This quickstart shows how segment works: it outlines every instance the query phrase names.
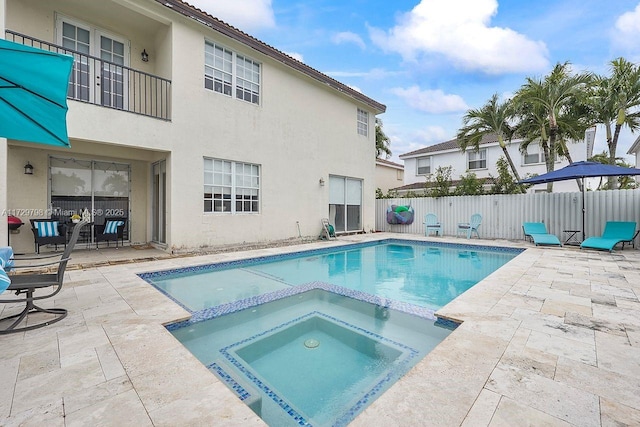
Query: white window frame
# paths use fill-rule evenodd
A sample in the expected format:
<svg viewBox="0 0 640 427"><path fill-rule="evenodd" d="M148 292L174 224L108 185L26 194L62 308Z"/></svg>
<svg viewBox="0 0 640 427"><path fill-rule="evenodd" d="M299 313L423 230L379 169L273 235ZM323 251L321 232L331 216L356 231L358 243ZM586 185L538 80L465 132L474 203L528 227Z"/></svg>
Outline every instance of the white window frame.
<svg viewBox="0 0 640 427"><path fill-rule="evenodd" d="M468 170L478 170L487 169L487 149L481 149L477 151L472 150L467 152L467 160ZM476 163L481 163L481 165L476 165Z"/></svg>
<svg viewBox="0 0 640 427"><path fill-rule="evenodd" d="M427 156L425 157L421 157L416 159L416 175L419 176L424 176L431 175L432 158L431 156ZM428 171L423 173L420 172L421 167L420 162L422 161L427 161L428 163ZM426 166L421 166L424 167Z"/></svg>
<svg viewBox="0 0 640 427"><path fill-rule="evenodd" d="M357 133L363 136L368 137L369 133L369 112L368 112L359 108L357 110Z"/></svg>
<svg viewBox="0 0 640 427"><path fill-rule="evenodd" d="M204 75L204 88L209 90L253 104L260 105L261 97L262 64L245 55L239 54L232 50L212 41L205 40L204 54L205 58Z"/></svg>
<svg viewBox="0 0 640 427"><path fill-rule="evenodd" d="M256 164L204 157L203 162L204 195L203 202L203 211L207 213L228 214L260 214L260 203L261 199L260 188L261 165Z"/></svg>
<svg viewBox="0 0 640 427"><path fill-rule="evenodd" d="M526 166L533 165L544 164L545 160L544 151L538 149L537 152L529 152L530 147L528 147L526 152L522 154L522 164ZM534 161L528 161L530 160L536 160Z"/></svg>

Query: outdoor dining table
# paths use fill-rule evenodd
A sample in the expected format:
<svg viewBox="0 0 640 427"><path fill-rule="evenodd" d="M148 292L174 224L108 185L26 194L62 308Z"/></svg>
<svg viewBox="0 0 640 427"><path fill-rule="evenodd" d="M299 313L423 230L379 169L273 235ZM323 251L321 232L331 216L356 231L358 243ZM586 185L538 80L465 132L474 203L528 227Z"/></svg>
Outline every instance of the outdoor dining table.
<svg viewBox="0 0 640 427"><path fill-rule="evenodd" d="M13 248L6 246L8 247L0 247L0 293L7 289L11 282L7 272L12 268L13 264Z"/></svg>

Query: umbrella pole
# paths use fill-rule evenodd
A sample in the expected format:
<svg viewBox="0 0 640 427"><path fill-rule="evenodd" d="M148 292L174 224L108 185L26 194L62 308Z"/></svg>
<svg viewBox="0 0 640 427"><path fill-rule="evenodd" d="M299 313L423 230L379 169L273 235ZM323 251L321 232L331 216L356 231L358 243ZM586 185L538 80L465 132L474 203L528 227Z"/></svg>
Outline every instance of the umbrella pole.
<svg viewBox="0 0 640 427"><path fill-rule="evenodd" d="M586 240L585 239L585 186L584 177L582 177L582 228L582 241Z"/></svg>

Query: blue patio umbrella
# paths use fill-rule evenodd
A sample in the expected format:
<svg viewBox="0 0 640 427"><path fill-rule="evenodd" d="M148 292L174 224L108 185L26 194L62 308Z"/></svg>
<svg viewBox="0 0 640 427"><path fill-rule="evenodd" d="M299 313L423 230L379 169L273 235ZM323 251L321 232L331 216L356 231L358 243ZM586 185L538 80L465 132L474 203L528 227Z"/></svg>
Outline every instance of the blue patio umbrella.
<svg viewBox="0 0 640 427"><path fill-rule="evenodd" d="M568 165L563 168L544 174L519 181L520 184L536 184L552 182L575 179L581 179L583 192L582 197L582 239L585 240L585 191L584 178L594 177L615 176L627 176L640 175L640 169L634 168L629 168L589 161L580 161Z"/></svg>
<svg viewBox="0 0 640 427"><path fill-rule="evenodd" d="M17 140L69 147L66 122L67 104L67 89L73 61L73 57L30 47L0 39L0 136Z"/></svg>

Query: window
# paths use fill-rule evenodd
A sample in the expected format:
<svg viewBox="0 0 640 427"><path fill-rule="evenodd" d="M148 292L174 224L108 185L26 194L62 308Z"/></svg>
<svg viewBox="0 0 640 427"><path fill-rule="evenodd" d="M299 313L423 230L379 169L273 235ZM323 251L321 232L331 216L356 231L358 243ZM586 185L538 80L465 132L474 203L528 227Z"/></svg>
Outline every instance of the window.
<svg viewBox="0 0 640 427"><path fill-rule="evenodd" d="M468 170L481 169L486 169L486 149L482 149L477 152L473 151L468 151Z"/></svg>
<svg viewBox="0 0 640 427"><path fill-rule="evenodd" d="M259 105L260 97L260 83L261 65L253 60L237 54L230 50L213 43L207 42L205 44L205 77L204 75L205 88L229 96L233 96L233 91L232 89L235 85L235 98Z"/></svg>
<svg viewBox="0 0 640 427"><path fill-rule="evenodd" d="M527 152L523 154L523 165L537 164L544 163L545 161L544 152L540 152L530 153L528 149Z"/></svg>
<svg viewBox="0 0 640 427"><path fill-rule="evenodd" d="M357 131L359 135L368 136L369 119L369 115L367 111L362 110L358 108L357 111Z"/></svg>
<svg viewBox="0 0 640 427"><path fill-rule="evenodd" d="M224 160L204 158L204 212L225 212L229 213L252 212L259 212L259 166L254 164L228 161Z"/></svg>
<svg viewBox="0 0 640 427"><path fill-rule="evenodd" d="M431 173L431 157L424 157L422 158L418 158L417 161L417 175L427 175Z"/></svg>

